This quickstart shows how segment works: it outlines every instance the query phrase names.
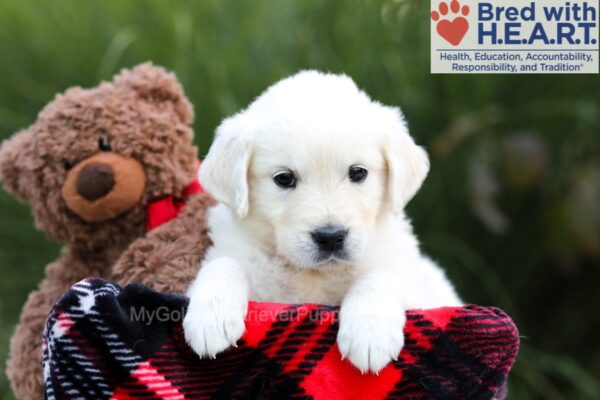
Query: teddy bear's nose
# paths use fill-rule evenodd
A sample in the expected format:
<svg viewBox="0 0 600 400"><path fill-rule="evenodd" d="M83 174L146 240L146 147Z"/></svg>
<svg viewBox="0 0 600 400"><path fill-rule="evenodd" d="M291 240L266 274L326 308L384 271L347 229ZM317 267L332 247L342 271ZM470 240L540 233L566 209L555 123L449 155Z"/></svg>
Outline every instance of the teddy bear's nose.
<svg viewBox="0 0 600 400"><path fill-rule="evenodd" d="M110 165L103 163L91 163L82 168L79 172L76 179L76 189L79 194L86 199L92 201L103 197L110 193L114 186L115 185L114 172Z"/></svg>

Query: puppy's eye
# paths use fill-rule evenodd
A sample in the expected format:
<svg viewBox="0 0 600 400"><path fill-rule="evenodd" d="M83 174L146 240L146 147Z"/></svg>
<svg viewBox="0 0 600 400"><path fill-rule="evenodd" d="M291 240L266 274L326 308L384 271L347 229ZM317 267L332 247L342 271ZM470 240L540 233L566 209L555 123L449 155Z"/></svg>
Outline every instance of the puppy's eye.
<svg viewBox="0 0 600 400"><path fill-rule="evenodd" d="M358 165L354 165L356 166L351 166L348 173L349 179L353 182L358 183L363 182L366 178L368 174L368 173L367 169L362 166Z"/></svg>
<svg viewBox="0 0 600 400"><path fill-rule="evenodd" d="M110 142L108 138L103 136L102 138L101 136L98 142L100 151L108 152L112 150L112 148Z"/></svg>
<svg viewBox="0 0 600 400"><path fill-rule="evenodd" d="M74 164L73 162L67 159L63 159L63 165L66 171L70 170L72 167L73 169Z"/></svg>
<svg viewBox="0 0 600 400"><path fill-rule="evenodd" d="M297 183L297 179L293 172L288 170L284 170L286 171L281 171L274 174L273 179L276 184L280 187L286 189L290 189L295 188Z"/></svg>

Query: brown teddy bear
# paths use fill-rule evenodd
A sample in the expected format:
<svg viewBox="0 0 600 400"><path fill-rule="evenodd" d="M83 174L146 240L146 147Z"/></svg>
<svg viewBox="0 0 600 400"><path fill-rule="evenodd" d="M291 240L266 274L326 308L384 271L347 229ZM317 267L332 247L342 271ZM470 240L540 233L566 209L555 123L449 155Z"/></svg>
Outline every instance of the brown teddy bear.
<svg viewBox="0 0 600 400"><path fill-rule="evenodd" d="M176 218L169 221L133 242L114 265L111 272L111 279L122 286L132 283L141 283L158 291L184 293L196 276L206 250L212 244L206 222L206 211L217 202L209 195L204 193L190 199L182 213Z"/></svg>
<svg viewBox="0 0 600 400"><path fill-rule="evenodd" d="M42 331L46 317L52 305L70 286L84 277L99 276L121 283L124 268L134 264L137 256L152 247L152 242L178 237L187 229L199 231L190 245L204 247L200 242L208 240L202 224L204 209L213 201L207 196L196 196L185 208L181 216L146 235L147 224L156 225L175 216L183 203L182 197L193 193L197 164L197 150L192 144L193 109L175 76L152 64L143 64L131 70L124 70L112 80L92 89L70 88L45 107L34 124L5 141L0 150L0 179L7 190L31 205L37 228L47 233L49 237L64 244L60 258L46 267L46 275L36 291L31 293L22 311L20 322L12 339L7 372L16 397L28 400L44 398L41 361ZM158 288L182 290L196 273L196 263L189 264L189 258L199 258L165 248L160 255L140 263L128 275ZM110 268L135 238L144 238L133 247L114 273ZM178 257L187 257L185 265L194 265L182 273L172 270L178 265ZM162 262L169 266L160 271Z"/></svg>

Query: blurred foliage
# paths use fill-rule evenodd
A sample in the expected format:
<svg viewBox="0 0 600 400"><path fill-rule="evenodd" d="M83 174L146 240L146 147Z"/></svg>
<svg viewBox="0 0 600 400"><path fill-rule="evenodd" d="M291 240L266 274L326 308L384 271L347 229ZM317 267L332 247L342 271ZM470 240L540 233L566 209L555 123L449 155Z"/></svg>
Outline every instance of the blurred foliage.
<svg viewBox="0 0 600 400"><path fill-rule="evenodd" d="M374 99L403 107L413 135L431 151L432 171L420 194L408 207L425 250L444 265L467 302L500 306L512 315L522 334L522 351L509 381L510 399L600 399L600 348L598 344L600 297L597 292L600 281L600 80L597 75L430 75L428 2L379 0L231 1L67 0L41 1L1 0L0 15L0 140L34 121L38 111L58 93L73 85L93 86L125 67L149 60L175 71L195 106L197 141L205 155L215 126L225 116L239 110L273 82L300 69L314 68L350 74ZM3 370L8 341L23 301L43 275L43 266L57 257L59 247L34 230L28 208L1 191L0 196L0 382L0 399L12 399Z"/></svg>

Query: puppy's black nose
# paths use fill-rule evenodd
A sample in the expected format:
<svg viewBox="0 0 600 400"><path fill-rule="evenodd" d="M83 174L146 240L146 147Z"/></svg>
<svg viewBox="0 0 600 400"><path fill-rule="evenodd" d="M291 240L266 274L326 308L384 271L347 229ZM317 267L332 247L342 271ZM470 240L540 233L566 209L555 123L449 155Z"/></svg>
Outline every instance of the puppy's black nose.
<svg viewBox="0 0 600 400"><path fill-rule="evenodd" d="M339 226L328 225L324 227L317 229L310 234L313 240L318 246L320 251L332 252L342 250L344 246L344 244L347 234L347 230Z"/></svg>

